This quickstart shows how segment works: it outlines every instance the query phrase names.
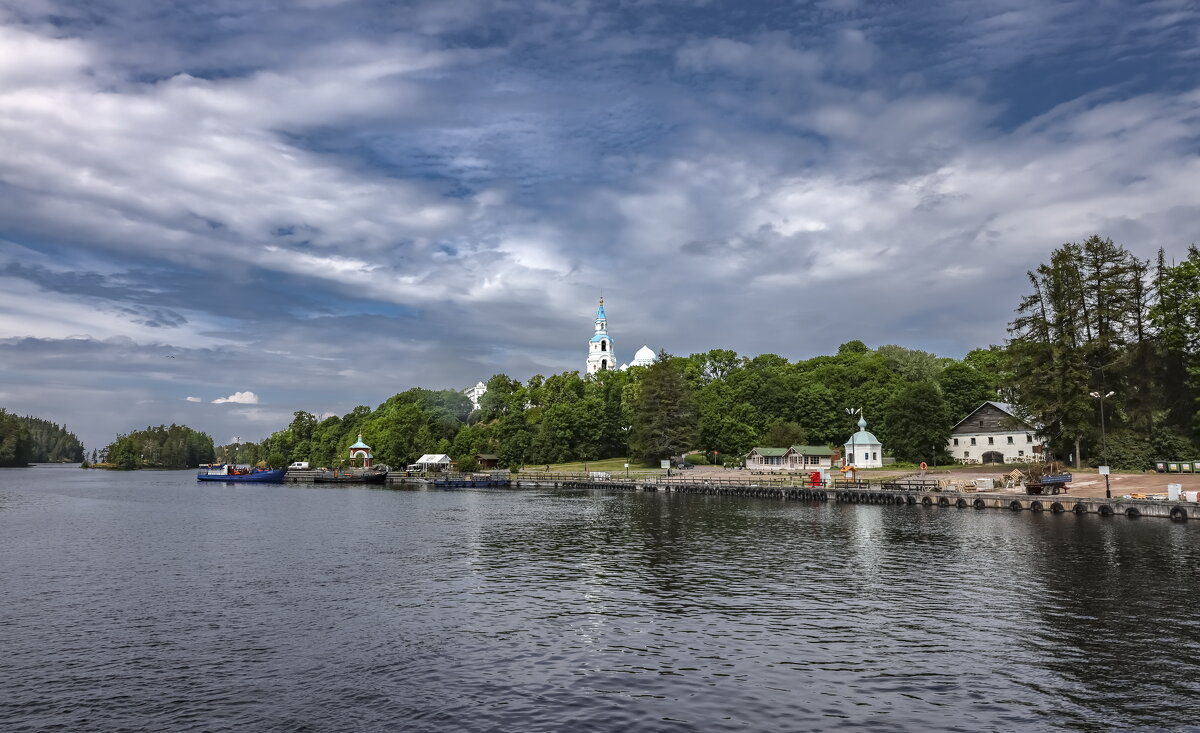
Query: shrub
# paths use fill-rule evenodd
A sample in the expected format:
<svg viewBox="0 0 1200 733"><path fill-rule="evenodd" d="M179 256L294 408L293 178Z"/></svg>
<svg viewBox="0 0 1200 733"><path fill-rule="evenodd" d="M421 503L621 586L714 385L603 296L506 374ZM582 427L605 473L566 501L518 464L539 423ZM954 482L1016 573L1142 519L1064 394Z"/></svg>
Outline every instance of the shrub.
<svg viewBox="0 0 1200 733"><path fill-rule="evenodd" d="M710 465L707 457L703 454L689 454L684 456L684 462L693 465Z"/></svg>

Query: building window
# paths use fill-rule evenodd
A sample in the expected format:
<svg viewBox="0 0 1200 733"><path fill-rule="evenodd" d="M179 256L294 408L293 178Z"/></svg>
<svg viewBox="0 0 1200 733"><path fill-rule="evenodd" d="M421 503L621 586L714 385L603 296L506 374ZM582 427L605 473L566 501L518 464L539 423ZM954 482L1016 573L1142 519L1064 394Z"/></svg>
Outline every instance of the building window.
<svg viewBox="0 0 1200 733"><path fill-rule="evenodd" d="M1032 434L1026 434L1027 442L1031 444L1033 442L1033 438Z"/></svg>
<svg viewBox="0 0 1200 733"><path fill-rule="evenodd" d="M600 348L602 352L607 351L607 342L603 340L600 343Z"/></svg>
<svg viewBox="0 0 1200 733"><path fill-rule="evenodd" d="M963 453L963 457L965 458L969 458L969 451L964 451Z"/></svg>
<svg viewBox="0 0 1200 733"><path fill-rule="evenodd" d="M972 446L976 445L976 438L972 437L970 440Z"/></svg>
<svg viewBox="0 0 1200 733"><path fill-rule="evenodd" d="M864 452L863 457L863 461L865 462L869 461L868 455L870 455L868 453Z"/></svg>
<svg viewBox="0 0 1200 733"><path fill-rule="evenodd" d="M1014 439L1011 435L1007 437L1007 443L1010 445L1014 444Z"/></svg>
<svg viewBox="0 0 1200 733"><path fill-rule="evenodd" d="M994 443L994 437L989 436L988 439L988 443L989 445L993 445Z"/></svg>
<svg viewBox="0 0 1200 733"><path fill-rule="evenodd" d="M958 446L959 444L959 440L958 438L954 438L953 440L953 444L954 446Z"/></svg>
<svg viewBox="0 0 1200 733"><path fill-rule="evenodd" d="M1018 456L1020 457L1024 457L1024 452L1023 450L1019 450L1018 452Z"/></svg>
<svg viewBox="0 0 1200 733"><path fill-rule="evenodd" d="M983 420L979 420L978 423L979 427L983 427L984 426L984 422Z"/></svg>
<svg viewBox="0 0 1200 733"><path fill-rule="evenodd" d="M870 455L872 456L872 461L877 460L877 453L874 452Z"/></svg>

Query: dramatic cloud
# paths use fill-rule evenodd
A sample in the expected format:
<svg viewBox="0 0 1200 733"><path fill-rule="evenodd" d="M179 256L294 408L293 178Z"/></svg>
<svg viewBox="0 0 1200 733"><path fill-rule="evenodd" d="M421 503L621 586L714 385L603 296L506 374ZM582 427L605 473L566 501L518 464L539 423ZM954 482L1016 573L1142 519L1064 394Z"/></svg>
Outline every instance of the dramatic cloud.
<svg viewBox="0 0 1200 733"><path fill-rule="evenodd" d="M258 404L259 400L258 396L254 393L250 391L239 391L227 397L212 400L213 404L233 403L244 404ZM254 414L243 411L243 414Z"/></svg>
<svg viewBox="0 0 1200 733"><path fill-rule="evenodd" d="M1073 0L944 0L922 4L819 0L751 8L743 3L419 2L195 3L173 10L151 0L0 0L0 376L5 407L71 424L90 446L151 423L184 422L219 437L261 435L287 424L294 410L340 414L409 387L463 388L500 371L519 378L581 367L596 297L604 291L619 359L644 343L682 354L718 347L797 358L832 352L843 341L894 342L951 356L1001 340L1030 270L1056 245L1100 232L1149 258L1161 247L1176 255L1199 237L1200 11L1188 0L1096 4ZM270 383L269 405L242 388ZM179 394L231 396L208 402Z"/></svg>

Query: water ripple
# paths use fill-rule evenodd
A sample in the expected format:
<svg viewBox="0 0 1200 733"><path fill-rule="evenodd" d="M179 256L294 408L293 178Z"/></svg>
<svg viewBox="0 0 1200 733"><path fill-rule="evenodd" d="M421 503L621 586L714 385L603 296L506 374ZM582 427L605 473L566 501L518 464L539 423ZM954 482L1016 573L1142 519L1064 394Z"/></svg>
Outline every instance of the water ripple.
<svg viewBox="0 0 1200 733"><path fill-rule="evenodd" d="M281 486L200 487L187 473L124 474L41 468L0 476L0 690L0 728L7 730L546 730L1032 730L1186 727L1200 687L1200 621L1193 613L1200 545L1195 528L1148 520L765 501L715 497L577 492L439 492Z"/></svg>

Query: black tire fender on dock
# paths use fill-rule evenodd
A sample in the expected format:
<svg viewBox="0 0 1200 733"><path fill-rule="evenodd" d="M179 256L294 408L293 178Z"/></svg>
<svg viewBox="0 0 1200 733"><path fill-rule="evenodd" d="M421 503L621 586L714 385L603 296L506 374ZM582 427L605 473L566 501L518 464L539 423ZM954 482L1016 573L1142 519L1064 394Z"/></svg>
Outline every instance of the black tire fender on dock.
<svg viewBox="0 0 1200 733"><path fill-rule="evenodd" d="M955 503L956 508L961 509L966 508L968 504L965 499L960 497Z"/></svg>
<svg viewBox="0 0 1200 733"><path fill-rule="evenodd" d="M1188 518L1187 510L1180 506L1174 506L1170 512L1170 519L1174 521L1186 521Z"/></svg>
<svg viewBox="0 0 1200 733"><path fill-rule="evenodd" d="M986 509L987 507L986 502L981 498L976 498L973 503L974 508L978 510Z"/></svg>
<svg viewBox="0 0 1200 733"><path fill-rule="evenodd" d="M926 507L930 507L933 503L931 497L927 496L924 496L921 501L922 505Z"/></svg>
<svg viewBox="0 0 1200 733"><path fill-rule="evenodd" d="M938 502L938 506L944 508L950 505L949 499L946 497L939 497Z"/></svg>
<svg viewBox="0 0 1200 733"><path fill-rule="evenodd" d="M1040 512L1044 510L1043 504L1038 500L1034 500L1030 502L1029 509L1035 512Z"/></svg>
<svg viewBox="0 0 1200 733"><path fill-rule="evenodd" d="M1129 507L1125 509L1125 514L1127 518L1135 519L1141 517L1141 511L1136 507Z"/></svg>
<svg viewBox="0 0 1200 733"><path fill-rule="evenodd" d="M1072 510L1075 514L1083 514L1087 512L1087 508L1082 502L1078 502L1073 505Z"/></svg>
<svg viewBox="0 0 1200 733"><path fill-rule="evenodd" d="M1024 508L1019 500L1013 500L1009 505L1010 510L1015 512L1020 511Z"/></svg>
<svg viewBox="0 0 1200 733"><path fill-rule="evenodd" d="M822 501L826 501L827 499L827 495L825 491L819 491L818 494L818 500Z"/></svg>
<svg viewBox="0 0 1200 733"><path fill-rule="evenodd" d="M916 503L916 497L913 495L908 495L906 498L906 502L908 505L912 505Z"/></svg>
<svg viewBox="0 0 1200 733"><path fill-rule="evenodd" d="M1055 502L1051 504L1050 509L1051 512L1056 514L1065 512L1064 506L1059 502Z"/></svg>
<svg viewBox="0 0 1200 733"><path fill-rule="evenodd" d="M1111 516L1115 513L1113 507L1107 504L1103 504L1098 507L1098 513L1102 516Z"/></svg>

